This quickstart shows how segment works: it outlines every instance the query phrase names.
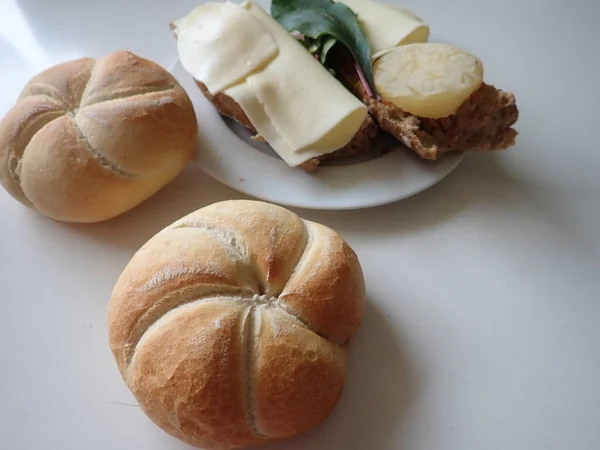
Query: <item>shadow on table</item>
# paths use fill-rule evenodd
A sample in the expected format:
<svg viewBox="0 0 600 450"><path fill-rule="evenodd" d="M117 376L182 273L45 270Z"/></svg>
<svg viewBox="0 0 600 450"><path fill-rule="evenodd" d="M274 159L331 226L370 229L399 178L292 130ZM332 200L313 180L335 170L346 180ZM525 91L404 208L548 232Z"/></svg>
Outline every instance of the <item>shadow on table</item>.
<svg viewBox="0 0 600 450"><path fill-rule="evenodd" d="M75 233L100 242L102 244L118 248L132 254L156 233L176 220L200 208L212 203L228 199L239 199L247 197L215 181L196 168L190 166L177 178L149 199L130 211L113 219L104 222L89 224L72 224L56 222L46 218L32 211L33 220L40 221L40 226L56 228L65 233Z"/></svg>
<svg viewBox="0 0 600 450"><path fill-rule="evenodd" d="M503 178L502 171L493 155L486 155L481 159L478 154L475 158L468 158L451 174L439 184L416 196L394 204L371 209L351 211L318 211L295 209L297 213L308 219L323 223L343 233L367 232L374 237L407 232L435 225L449 219L475 201L498 202L502 186L497 186ZM56 222L32 212L36 226L58 228L60 232L77 234L132 254L157 232L174 221L199 208L221 200L248 198L247 196L223 185L206 175L196 167L190 166L176 179L152 197L134 209L116 218L96 224L68 224Z"/></svg>
<svg viewBox="0 0 600 450"><path fill-rule="evenodd" d="M563 214L541 197L527 182L508 168L500 153L469 155L446 179L431 188L413 197L397 203L376 208L352 211L319 211L292 208L304 218L322 223L335 229L345 237L349 235L368 233L370 239L382 239L389 235L408 234L440 225L473 208L485 208L491 218L520 217L527 216L551 223L558 233L565 235L578 234ZM248 197L215 181L195 167L189 167L184 173L150 199L123 215L111 220L96 224L64 224L51 221L33 213L41 223L34 226L62 228L65 233L75 233L132 254L152 236L170 223L195 210L212 203L229 199L240 199Z"/></svg>
<svg viewBox="0 0 600 450"><path fill-rule="evenodd" d="M421 193L402 201L372 209L349 211L321 211L297 210L301 215L311 220L318 221L349 233L366 231L375 236L384 236L390 234L406 233L438 225L448 220L477 203L484 203L502 208L508 206L509 194L526 189L518 178L512 176L505 166L499 153L484 154L468 155L458 167L444 179L437 184Z"/></svg>
<svg viewBox="0 0 600 450"><path fill-rule="evenodd" d="M377 236L409 232L438 224L451 218L475 202L498 203L503 200L503 192L509 189L515 189L514 180L508 179L495 154L468 156L460 166L443 181L423 193L394 204L371 209L351 211L315 211L292 208L298 213L308 219L323 223L343 233L364 232ZM195 167L190 166L182 175L141 205L117 218L97 224L54 224L54 226L67 227L69 232L74 231L106 244L119 247L133 253L152 236L170 223L195 210L212 203L228 199L239 199L248 197L215 181Z"/></svg>

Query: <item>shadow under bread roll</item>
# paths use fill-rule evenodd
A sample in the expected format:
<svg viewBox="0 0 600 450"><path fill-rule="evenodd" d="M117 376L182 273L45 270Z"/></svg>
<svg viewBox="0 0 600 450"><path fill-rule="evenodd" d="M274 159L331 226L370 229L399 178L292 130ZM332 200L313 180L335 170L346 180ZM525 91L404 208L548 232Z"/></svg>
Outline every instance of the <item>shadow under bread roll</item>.
<svg viewBox="0 0 600 450"><path fill-rule="evenodd" d="M273 148L289 166L314 170L322 160L352 156L370 149L378 128L363 105L350 93L284 29L258 6L249 1L239 5L228 2L201 5L183 18L170 25L177 39L178 51L183 66L192 76L204 94L220 113L234 119L244 125Z"/></svg>

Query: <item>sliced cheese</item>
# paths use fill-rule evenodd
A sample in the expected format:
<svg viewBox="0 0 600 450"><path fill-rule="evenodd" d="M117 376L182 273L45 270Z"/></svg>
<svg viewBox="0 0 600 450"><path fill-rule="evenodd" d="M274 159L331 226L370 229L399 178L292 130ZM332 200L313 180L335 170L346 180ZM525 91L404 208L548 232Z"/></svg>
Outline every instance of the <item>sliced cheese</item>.
<svg viewBox="0 0 600 450"><path fill-rule="evenodd" d="M282 158L287 164L293 167L300 165L311 158L305 158L286 143L282 138L275 128L258 99L247 83L241 83L228 89L225 94L234 99L240 106L259 133L264 139Z"/></svg>
<svg viewBox="0 0 600 450"><path fill-rule="evenodd" d="M401 9L392 5L366 0L337 0L346 5L356 13L362 29L370 43L373 59L379 57L381 52L396 46L405 44L426 42L429 36L429 27L417 16L410 11Z"/></svg>
<svg viewBox="0 0 600 450"><path fill-rule="evenodd" d="M274 126L291 148L308 152L313 149L312 154L320 154L332 152L346 145L360 127L366 116L366 107L334 78L305 48L260 7L248 1L247 8L268 30L275 40L279 49L279 54L264 70L248 77L247 82L258 98Z"/></svg>
<svg viewBox="0 0 600 450"><path fill-rule="evenodd" d="M182 65L194 78L203 82L211 94L215 94L243 79L277 56L277 44L269 33L254 16L245 9L231 2L219 3L210 2L197 7L187 16L174 23L178 37L177 42L179 55Z"/></svg>
<svg viewBox="0 0 600 450"><path fill-rule="evenodd" d="M257 131L288 165L297 166L312 158L336 151L346 145L358 131L367 114L367 107L350 93L283 28L260 7L249 1L241 5L230 3L208 3L199 7L188 16L175 23L178 39L178 48L182 65L193 77L207 85L210 93L222 92L237 102Z"/></svg>

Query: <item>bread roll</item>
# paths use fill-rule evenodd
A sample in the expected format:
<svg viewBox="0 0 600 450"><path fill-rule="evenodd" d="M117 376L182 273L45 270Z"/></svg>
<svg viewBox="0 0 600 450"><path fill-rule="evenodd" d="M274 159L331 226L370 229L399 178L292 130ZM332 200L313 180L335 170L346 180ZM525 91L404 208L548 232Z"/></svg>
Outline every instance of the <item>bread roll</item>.
<svg viewBox="0 0 600 450"><path fill-rule="evenodd" d="M138 205L178 175L190 160L196 145L197 124L193 106L186 93L173 77L159 65L128 52L119 51L98 59L84 58L56 65L34 77L24 88L17 102L0 123L0 182L11 195L21 202L56 220L75 222L94 222L112 218Z"/></svg>
<svg viewBox="0 0 600 450"><path fill-rule="evenodd" d="M231 449L288 437L312 428L323 420L336 404L344 385L348 341L361 321L365 304L363 275L356 254L339 235L327 227L304 220L284 208L256 201L226 201L198 210L161 231L136 253L118 280L109 305L110 345L122 376L146 414L165 431L191 445L209 449Z"/></svg>

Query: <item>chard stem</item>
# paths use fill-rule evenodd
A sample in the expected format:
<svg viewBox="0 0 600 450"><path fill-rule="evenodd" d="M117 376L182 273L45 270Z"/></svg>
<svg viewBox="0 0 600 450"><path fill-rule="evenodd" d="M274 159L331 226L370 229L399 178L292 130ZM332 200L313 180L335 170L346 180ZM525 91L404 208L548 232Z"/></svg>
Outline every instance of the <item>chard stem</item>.
<svg viewBox="0 0 600 450"><path fill-rule="evenodd" d="M354 67L365 90L367 94L370 98L376 98L375 94L371 88L365 77L363 72L357 62L355 58L354 60Z"/></svg>

